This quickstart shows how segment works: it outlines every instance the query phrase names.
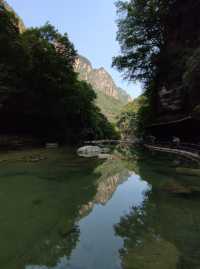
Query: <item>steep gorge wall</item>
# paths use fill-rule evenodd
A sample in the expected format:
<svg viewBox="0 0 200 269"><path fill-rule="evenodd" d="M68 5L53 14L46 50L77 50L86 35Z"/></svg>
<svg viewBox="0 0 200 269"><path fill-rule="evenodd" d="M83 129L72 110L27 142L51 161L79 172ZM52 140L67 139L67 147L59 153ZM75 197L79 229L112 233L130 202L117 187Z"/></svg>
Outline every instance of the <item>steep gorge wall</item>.
<svg viewBox="0 0 200 269"><path fill-rule="evenodd" d="M75 70L79 75L80 80L84 80L92 85L93 89L97 92L97 104L101 110L104 115L111 121L115 121L116 117L120 112L122 107L128 103L131 99L129 95L122 89L117 87L115 83L109 73L102 67L98 69L93 69L92 65L89 60L84 57L79 55L74 66ZM13 8L8 5L6 1L0 0L0 2L8 11L13 12L17 19L18 23L18 27L20 32L25 32L26 28L22 20L16 13Z"/></svg>
<svg viewBox="0 0 200 269"><path fill-rule="evenodd" d="M86 81L91 84L94 89L98 92L99 91L103 93L108 96L113 97L114 99L123 101L125 103L129 102L131 99L129 95L123 90L117 87L115 83L109 73L102 67L98 69L93 69L92 65L89 60L84 57L79 55L76 61L75 66L75 71L79 74L79 78Z"/></svg>
<svg viewBox="0 0 200 269"><path fill-rule="evenodd" d="M166 42L160 53L160 58L158 64L158 71L155 83L155 90L153 98L155 118L154 122L159 133L165 133L169 130L170 135L177 135L191 137L192 135L199 136L200 134L200 130L196 122L196 131L194 134L194 118L200 119L200 109L198 113L196 113L198 107L200 108L200 94L199 89L200 85L199 81L200 71L200 18L199 14L200 10L200 1L192 0L176 0L173 4L169 14L165 35ZM192 117L192 122L187 118ZM177 125L175 129L176 122L177 120Z"/></svg>

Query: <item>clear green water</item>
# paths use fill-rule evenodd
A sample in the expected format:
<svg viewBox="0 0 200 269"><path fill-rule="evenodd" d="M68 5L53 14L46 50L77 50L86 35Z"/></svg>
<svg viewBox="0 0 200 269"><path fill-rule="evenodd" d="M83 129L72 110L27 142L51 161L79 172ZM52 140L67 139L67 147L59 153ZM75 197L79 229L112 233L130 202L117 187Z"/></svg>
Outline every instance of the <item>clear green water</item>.
<svg viewBox="0 0 200 269"><path fill-rule="evenodd" d="M200 179L196 165L191 171L191 164L176 162L171 158L155 155L146 155L139 153L131 153L127 150L121 155L118 151L116 159L103 161L77 157L73 150L67 149L57 150L36 150L20 152L0 153L0 268L5 269L141 269L171 269L175 268L186 269L200 268Z"/></svg>

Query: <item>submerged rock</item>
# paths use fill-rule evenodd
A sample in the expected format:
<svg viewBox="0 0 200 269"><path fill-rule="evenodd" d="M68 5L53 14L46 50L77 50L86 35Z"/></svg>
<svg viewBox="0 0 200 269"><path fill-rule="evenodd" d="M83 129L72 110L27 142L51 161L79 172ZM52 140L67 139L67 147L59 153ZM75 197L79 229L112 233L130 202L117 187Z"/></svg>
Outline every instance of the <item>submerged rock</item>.
<svg viewBox="0 0 200 269"><path fill-rule="evenodd" d="M110 154L106 154L111 150L108 148L102 148L98 146L86 146L82 147L77 150L77 154L82 157L99 157L101 159L106 159L110 158L111 155Z"/></svg>

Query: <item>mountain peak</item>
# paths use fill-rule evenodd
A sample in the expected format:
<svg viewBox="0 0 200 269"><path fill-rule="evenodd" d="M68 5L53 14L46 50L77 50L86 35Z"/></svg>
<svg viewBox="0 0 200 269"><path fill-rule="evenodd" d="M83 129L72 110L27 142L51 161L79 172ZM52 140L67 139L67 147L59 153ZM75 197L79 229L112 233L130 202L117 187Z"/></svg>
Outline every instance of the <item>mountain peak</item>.
<svg viewBox="0 0 200 269"><path fill-rule="evenodd" d="M75 70L79 75L80 80L84 80L91 84L93 88L97 94L97 104L101 110L111 121L115 121L116 116L119 114L123 106L130 102L131 98L125 91L117 86L114 81L111 75L107 71L103 66L97 69L93 69L91 62L86 58L80 55L77 58L75 65Z"/></svg>
<svg viewBox="0 0 200 269"><path fill-rule="evenodd" d="M81 80L85 80L91 84L96 91L100 91L106 95L114 98L118 100L121 98L121 91L116 85L112 77L111 76L104 67L101 67L97 69L93 69L91 62L85 57L81 55L79 55L76 61L75 66L75 71L78 73ZM123 101L126 103L130 100L130 96L123 90Z"/></svg>

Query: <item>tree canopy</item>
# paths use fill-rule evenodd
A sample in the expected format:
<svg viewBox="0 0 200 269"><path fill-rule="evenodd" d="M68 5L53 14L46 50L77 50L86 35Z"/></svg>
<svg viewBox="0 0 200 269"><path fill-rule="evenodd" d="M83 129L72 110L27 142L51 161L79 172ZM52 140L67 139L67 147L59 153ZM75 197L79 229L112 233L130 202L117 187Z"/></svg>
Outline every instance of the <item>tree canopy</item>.
<svg viewBox="0 0 200 269"><path fill-rule="evenodd" d="M119 18L117 22L118 28L117 39L121 47L121 55L113 59L113 65L117 67L119 70L124 72L125 78L132 80L145 80L150 78L154 70L153 65L153 60L157 55L161 46L163 45L163 30L161 26L160 21L161 5L162 1L156 0L133 0L129 1L118 1L116 4Z"/></svg>
<svg viewBox="0 0 200 269"><path fill-rule="evenodd" d="M113 66L123 73L125 79L132 81L138 80L142 81L145 89L144 92L154 119L146 122L162 122L167 119L168 121L179 118L183 118L189 114L199 111L200 97L198 86L199 66L198 62L199 56L200 41L199 37L200 31L200 19L199 14L200 6L200 2L193 0L189 1L185 0L131 0L127 1L117 1L118 20L117 22L118 28L117 39L121 48L121 53L113 59Z"/></svg>
<svg viewBox="0 0 200 269"><path fill-rule="evenodd" d="M95 138L103 138L115 135L114 129L107 120L101 113L94 103L96 95L91 86L85 82L78 80L77 75L74 71L74 64L77 54L73 45L66 34L62 35L49 23L39 28L30 28L21 33L18 28L16 15L6 10L2 4L0 6L0 108L0 117L2 126L1 131L8 133L13 133L30 134L41 139L43 141L53 141L57 140L62 142L75 143L82 139Z"/></svg>

